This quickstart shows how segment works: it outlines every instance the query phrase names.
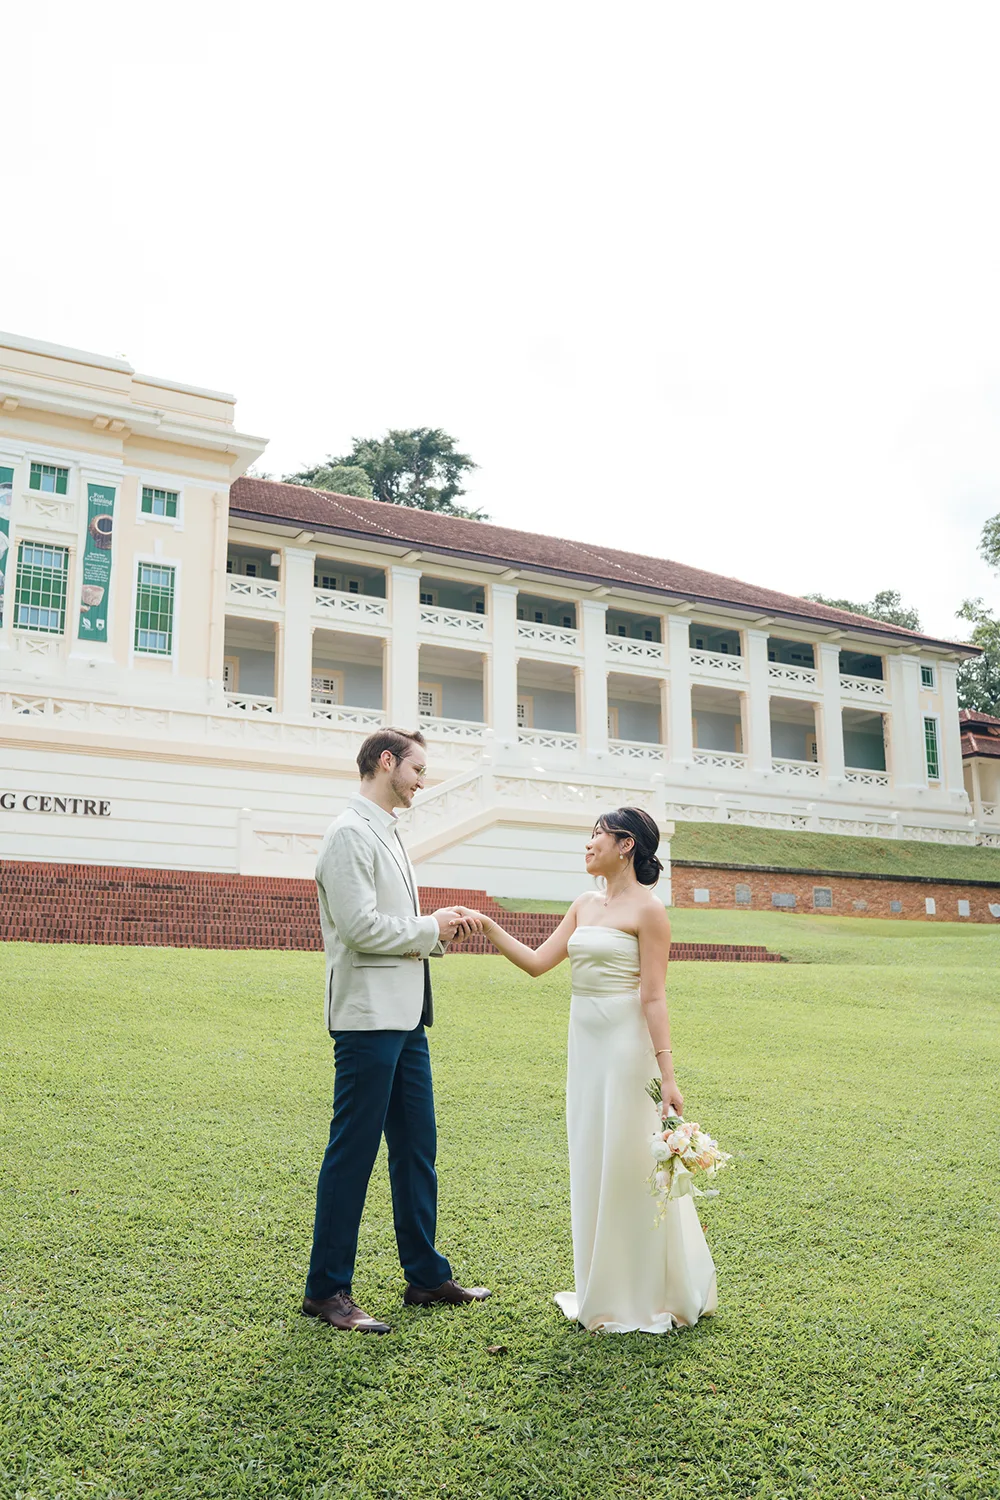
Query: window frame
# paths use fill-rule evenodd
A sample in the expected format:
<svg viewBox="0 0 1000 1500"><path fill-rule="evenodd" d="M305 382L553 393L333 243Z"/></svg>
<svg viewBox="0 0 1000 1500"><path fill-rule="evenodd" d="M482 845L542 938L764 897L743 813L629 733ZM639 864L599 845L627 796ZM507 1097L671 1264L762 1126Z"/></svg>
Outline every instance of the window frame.
<svg viewBox="0 0 1000 1500"><path fill-rule="evenodd" d="M442 718L443 688L442 683L425 680L419 680L418 685L418 700L417 704L418 720L422 718ZM420 708L420 696L423 692L431 695L434 707L432 712L426 713Z"/></svg>
<svg viewBox="0 0 1000 1500"><path fill-rule="evenodd" d="M534 728L533 719L533 706L534 702L533 695L517 693L515 704L515 720L517 730ZM519 715L519 710L522 703L524 707L524 713L523 722Z"/></svg>
<svg viewBox="0 0 1000 1500"><path fill-rule="evenodd" d="M71 465L58 463L47 459L28 459L28 489L31 493L56 498L69 498L70 494L71 474ZM36 487L31 482L33 472L36 468L40 470L49 469L54 470L57 476L61 475L65 476L65 487L61 490L57 487L52 491L43 489L40 484Z"/></svg>
<svg viewBox="0 0 1000 1500"><path fill-rule="evenodd" d="M925 691L936 691L937 686L935 669L933 665L920 663L921 681L921 689ZM929 680L925 677L925 673L929 676Z"/></svg>
<svg viewBox="0 0 1000 1500"><path fill-rule="evenodd" d="M239 690L239 678L240 660L239 656L228 655L224 656L222 685L224 692L238 694ZM227 670L230 674L230 681L227 682Z"/></svg>
<svg viewBox="0 0 1000 1500"><path fill-rule="evenodd" d="M133 556L129 635L129 661L153 661L170 662L175 672L178 664L178 649L182 567L180 559L136 552ZM170 651L164 652L139 648L136 643L137 638L139 607L139 570L141 566L169 569L173 572L173 589Z"/></svg>
<svg viewBox="0 0 1000 1500"><path fill-rule="evenodd" d="M16 551L13 580L11 618L12 629L26 634L65 638L67 633L67 624L73 551L71 547L45 540L39 541L32 537L20 535L16 537ZM63 597L60 612L60 625L56 628L41 625L20 624L18 618L19 608L52 609L51 604L22 604L19 598L21 587L22 555L25 548L36 548L43 552L60 553L65 559L63 574ZM27 567L44 569L44 564L30 563Z"/></svg>
<svg viewBox="0 0 1000 1500"><path fill-rule="evenodd" d="M925 774L928 782L940 783L942 779L942 762L940 724L940 716L936 713L922 715L923 733L922 732ZM928 753L928 725L933 725L935 756L935 770L932 775L930 760Z"/></svg>
<svg viewBox="0 0 1000 1500"><path fill-rule="evenodd" d="M326 706L344 706L346 702L345 691L345 673L343 669L324 668L320 670L312 670L310 678L310 703ZM326 691L334 691L317 688L316 684L325 680L336 684L337 697L330 697L318 696Z"/></svg>
<svg viewBox="0 0 1000 1500"><path fill-rule="evenodd" d="M185 481L179 476L131 470L137 477L136 498L135 503L136 524L140 526L150 523L182 530L184 526L185 500ZM176 515L172 517L144 511L142 507L143 495L146 489L175 495L177 503Z"/></svg>

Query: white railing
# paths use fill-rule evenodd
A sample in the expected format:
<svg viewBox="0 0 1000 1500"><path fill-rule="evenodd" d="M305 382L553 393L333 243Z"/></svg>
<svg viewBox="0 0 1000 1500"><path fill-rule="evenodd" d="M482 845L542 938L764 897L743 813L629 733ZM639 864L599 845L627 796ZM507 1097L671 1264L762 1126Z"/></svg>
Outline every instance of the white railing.
<svg viewBox="0 0 1000 1500"><path fill-rule="evenodd" d="M786 664L770 663L768 667L768 680L789 687L816 689L818 682L818 676L815 669Z"/></svg>
<svg viewBox="0 0 1000 1500"><path fill-rule="evenodd" d="M277 706L277 697L270 696L233 693L226 692L225 697L226 710L254 715L272 714Z"/></svg>
<svg viewBox="0 0 1000 1500"><path fill-rule="evenodd" d="M996 820L1000 811L1000 804L981 803L979 810L979 815L985 820Z"/></svg>
<svg viewBox="0 0 1000 1500"><path fill-rule="evenodd" d="M364 622L388 622L388 601L383 598L332 590L315 589L313 597L313 613Z"/></svg>
<svg viewBox="0 0 1000 1500"><path fill-rule="evenodd" d="M705 749L695 749L693 753L693 762L697 765L713 769L744 769L747 761L746 753L713 751Z"/></svg>
<svg viewBox="0 0 1000 1500"><path fill-rule="evenodd" d="M879 679L842 674L839 679L841 692L846 695L871 699L886 699L888 695L886 681Z"/></svg>
<svg viewBox="0 0 1000 1500"><path fill-rule="evenodd" d="M772 771L776 774L792 777L808 779L819 779L821 772L820 764L816 762L779 758L772 758Z"/></svg>
<svg viewBox="0 0 1000 1500"><path fill-rule="evenodd" d="M608 744L609 755L614 758L639 763L662 763L666 757L665 747L647 742L637 742L610 738Z"/></svg>
<svg viewBox="0 0 1000 1500"><path fill-rule="evenodd" d="M485 723L431 716L421 716L419 722L421 730L430 737L457 741L470 741L479 742L483 740L488 727Z"/></svg>
<svg viewBox="0 0 1000 1500"><path fill-rule="evenodd" d="M281 586L279 581L245 577L234 575L226 575L226 597L228 602L268 608L280 605L281 599Z"/></svg>
<svg viewBox="0 0 1000 1500"><path fill-rule="evenodd" d="M525 747L538 752L553 752L559 754L576 754L580 746L580 735L575 733L521 727L518 731L518 742Z"/></svg>
<svg viewBox="0 0 1000 1500"><path fill-rule="evenodd" d="M745 673L743 658L741 656L698 649L689 651L689 663L692 671L714 676L733 677L743 677Z"/></svg>
<svg viewBox="0 0 1000 1500"><path fill-rule="evenodd" d="M541 651L553 651L561 653L577 653L580 649L580 632L575 628L551 626L544 624L519 621L517 625L517 640L522 645L532 647Z"/></svg>
<svg viewBox="0 0 1000 1500"><path fill-rule="evenodd" d="M896 824L883 822L819 817L819 831L850 836L864 837L893 838L896 833Z"/></svg>
<svg viewBox="0 0 1000 1500"><path fill-rule="evenodd" d="M890 780L888 772L880 770L858 770L846 769L845 774L846 783L857 786L888 787Z"/></svg>
<svg viewBox="0 0 1000 1500"><path fill-rule="evenodd" d="M606 643L607 655L659 666L665 665L665 651L662 643L608 635Z"/></svg>
<svg viewBox="0 0 1000 1500"><path fill-rule="evenodd" d="M952 845L973 846L977 843L977 835L973 829L969 831L942 827L911 825L905 825L900 830L900 837L905 840L914 840Z"/></svg>
<svg viewBox="0 0 1000 1500"><path fill-rule="evenodd" d="M368 732L384 726L387 717L384 710L370 709L331 704L314 699L312 703L312 717L346 728L352 728Z"/></svg>
<svg viewBox="0 0 1000 1500"><path fill-rule="evenodd" d="M419 629L424 632L482 641L488 636L486 615L464 610L449 609L421 605L419 611Z"/></svg>

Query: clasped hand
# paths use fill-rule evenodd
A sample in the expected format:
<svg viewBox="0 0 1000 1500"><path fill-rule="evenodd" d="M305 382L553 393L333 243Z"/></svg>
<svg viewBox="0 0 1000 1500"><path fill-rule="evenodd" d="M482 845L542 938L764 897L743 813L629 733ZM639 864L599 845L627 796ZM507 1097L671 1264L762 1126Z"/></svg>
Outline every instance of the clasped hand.
<svg viewBox="0 0 1000 1500"><path fill-rule="evenodd" d="M433 914L438 924L442 941L449 942L458 937L465 937L475 934L481 934L484 929L484 920L478 912L461 906L453 906L437 910Z"/></svg>

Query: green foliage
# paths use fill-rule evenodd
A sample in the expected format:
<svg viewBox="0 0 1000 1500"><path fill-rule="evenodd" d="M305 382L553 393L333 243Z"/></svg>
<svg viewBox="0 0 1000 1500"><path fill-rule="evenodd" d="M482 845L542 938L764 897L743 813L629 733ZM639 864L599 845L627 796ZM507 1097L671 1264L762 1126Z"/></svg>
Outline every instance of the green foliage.
<svg viewBox="0 0 1000 1500"><path fill-rule="evenodd" d="M976 659L964 661L959 666L957 677L958 695L960 707L1000 717L1000 619L986 608L981 598L965 600L957 616L973 625L969 641L984 653Z"/></svg>
<svg viewBox="0 0 1000 1500"><path fill-rule="evenodd" d="M368 499L374 498L372 482L366 470L356 464L331 464L320 466L311 472L309 487L326 490L353 497ZM296 483L304 481L294 480Z"/></svg>
<svg viewBox="0 0 1000 1500"><path fill-rule="evenodd" d="M855 837L807 832L789 832L723 824L677 822L670 846L671 859L703 860L752 866L770 865L796 869L815 869L859 873L995 880L1000 886L1000 849L941 845L920 841Z"/></svg>
<svg viewBox="0 0 1000 1500"><path fill-rule="evenodd" d="M903 605L900 593L892 590L880 590L870 603L859 603L844 599L834 599L815 593L802 595L806 599L835 608L916 631L922 630L917 610Z"/></svg>
<svg viewBox="0 0 1000 1500"><path fill-rule="evenodd" d="M322 464L285 477L287 482L322 488L336 488L324 481L324 476L346 468L363 470L370 482L370 494L379 501L444 513L469 519L487 519L481 510L472 510L455 505L455 500L465 492L461 481L476 465L470 457L456 450L456 440L441 429L419 428L408 430L390 430L384 437L376 439L354 439L351 453L340 457L330 457Z"/></svg>
<svg viewBox="0 0 1000 1500"><path fill-rule="evenodd" d="M669 978L677 1063L688 1110L737 1155L722 1197L702 1210L720 1278L720 1314L673 1336L587 1336L565 1322L550 1297L572 1281L563 1099L568 976L565 966L534 984L496 957L451 956L435 965L438 1020L432 1034L440 1126L441 1234L457 1275L493 1285L494 1298L475 1309L403 1309L384 1160L376 1167L362 1237L358 1300L395 1324L385 1340L335 1334L297 1315L332 1085L331 1046L321 1026L322 955L8 945L2 949L2 1069L0 1493L25 1500L665 1500L912 1500L930 1496L998 1500L996 1238L1000 1183L991 1125L1000 1104L999 934L990 928L759 914L683 912L678 937L763 942L807 961L778 966L675 964Z"/></svg>
<svg viewBox="0 0 1000 1500"><path fill-rule="evenodd" d="M985 522L981 535L979 550L981 555L988 564L996 570L1000 572L1000 512Z"/></svg>

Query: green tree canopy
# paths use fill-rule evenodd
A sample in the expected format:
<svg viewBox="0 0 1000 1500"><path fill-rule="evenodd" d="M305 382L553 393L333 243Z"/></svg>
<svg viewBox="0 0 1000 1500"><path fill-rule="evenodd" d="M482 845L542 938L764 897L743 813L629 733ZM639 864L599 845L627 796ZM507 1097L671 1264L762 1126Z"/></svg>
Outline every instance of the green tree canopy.
<svg viewBox="0 0 1000 1500"><path fill-rule="evenodd" d="M832 607L916 631L922 629L917 611L903 605L900 593L892 590L880 590L869 603L860 603L849 600L830 598L817 593L805 594L804 598Z"/></svg>
<svg viewBox="0 0 1000 1500"><path fill-rule="evenodd" d="M286 482L360 495L359 489L344 490L341 486L343 479L356 484L358 471L366 476L369 483L368 496L384 502L433 511L469 519L487 519L483 512L459 506L454 501L465 492L461 481L477 466L469 456L456 450L456 440L441 429L419 428L410 430L392 429L381 439L354 439L351 453L339 457L329 456L322 464L285 476Z"/></svg>
<svg viewBox="0 0 1000 1500"><path fill-rule="evenodd" d="M958 672L958 694L961 707L1000 717L1000 619L987 608L981 598L965 600L957 616L973 625L970 642L981 649L982 656L975 660L961 663ZM979 553L991 567L1000 573L1000 513L986 521L981 534Z"/></svg>

